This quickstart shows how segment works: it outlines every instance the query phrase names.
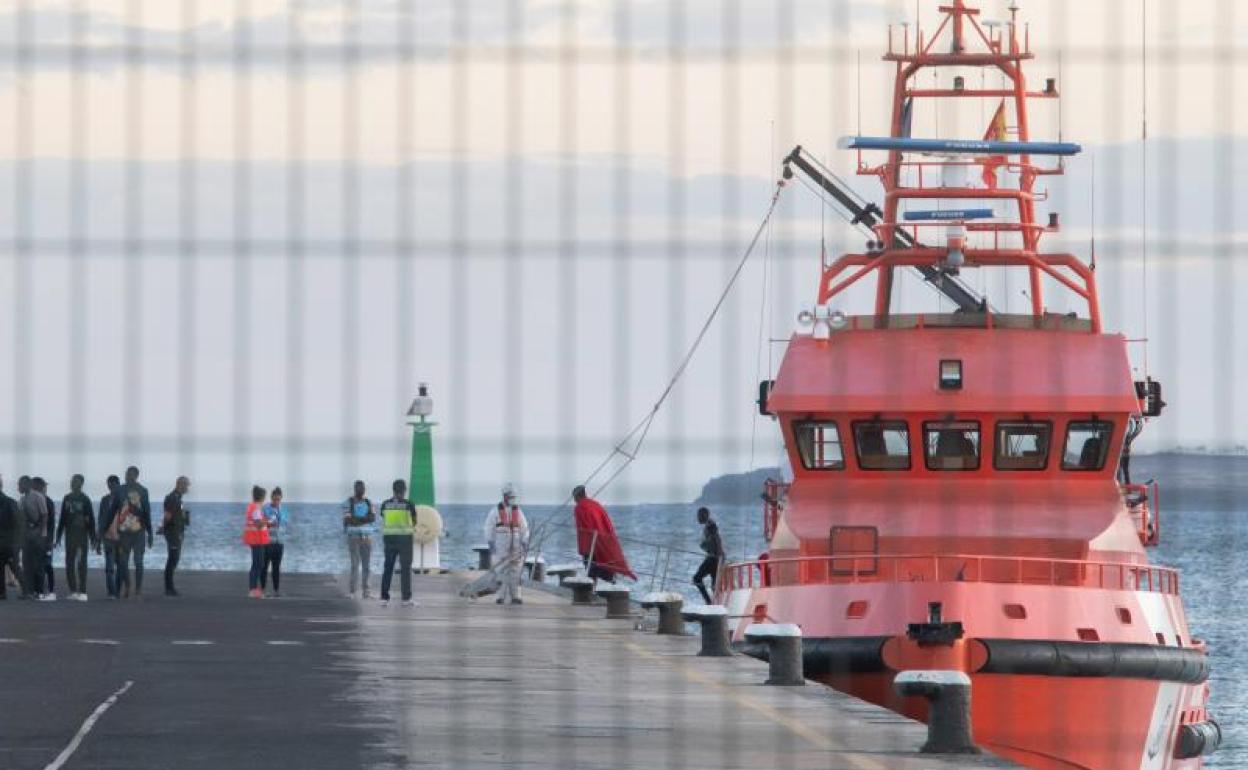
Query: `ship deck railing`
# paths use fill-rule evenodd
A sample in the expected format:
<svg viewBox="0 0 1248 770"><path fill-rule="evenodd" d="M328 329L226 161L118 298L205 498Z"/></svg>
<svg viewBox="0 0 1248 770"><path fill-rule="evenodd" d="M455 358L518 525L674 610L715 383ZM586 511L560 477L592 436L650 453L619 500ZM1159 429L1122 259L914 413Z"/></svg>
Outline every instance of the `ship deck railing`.
<svg viewBox="0 0 1248 770"><path fill-rule="evenodd" d="M871 554L846 556L816 556L768 559L728 564L720 570L719 587L722 592L753 588L816 585L923 582L1010 584L1148 592L1179 595L1179 574L1175 569L1143 564L1012 556L948 554L904 555Z"/></svg>
<svg viewBox="0 0 1248 770"><path fill-rule="evenodd" d="M1092 332L1091 320L1067 314L1049 313L1038 316L1030 314L1013 314L989 312L956 312L949 313L891 314L883 318L872 315L859 315L847 316L845 326L831 332L882 329L898 330L934 328L957 329L1009 329L1074 332Z"/></svg>

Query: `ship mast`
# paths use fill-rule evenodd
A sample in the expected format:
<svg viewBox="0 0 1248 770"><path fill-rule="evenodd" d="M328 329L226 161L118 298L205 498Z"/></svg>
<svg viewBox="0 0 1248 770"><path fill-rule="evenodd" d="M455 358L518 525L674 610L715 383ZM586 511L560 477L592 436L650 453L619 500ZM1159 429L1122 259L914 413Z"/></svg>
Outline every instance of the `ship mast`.
<svg viewBox="0 0 1248 770"><path fill-rule="evenodd" d="M885 60L895 64L890 132L888 137L849 137L842 146L858 149L858 174L878 176L885 190L883 216L876 226L877 246L866 254L848 254L825 268L818 297L821 305L870 272L877 274L874 316L885 326L891 309L894 269L905 266L935 266L952 277L965 267L1025 267L1029 277L1030 313L1039 323L1045 313L1042 278L1048 276L1086 301L1093 333L1101 331L1094 273L1074 255L1039 253L1042 236L1060 229L1056 213L1045 223L1037 222L1036 202L1045 198L1034 189L1039 177L1064 173L1062 158L1079 152L1078 144L1032 141L1028 118L1029 99L1060 99L1056 81L1049 78L1043 90L1029 92L1023 64L1034 58L1026 28L1020 37L1017 5L1012 5L1004 33L979 22L980 9L967 6L964 0L954 0L938 8L942 15L937 31L926 39L916 24L913 46L907 28L897 51L891 28ZM1001 103L983 137L918 139L911 134L916 103L930 99L997 99ZM956 75L948 85L925 87L918 83L919 73L944 68L989 68L1003 74L1006 87L968 87L964 78ZM887 160L874 166L864 161L864 151L885 150ZM965 241L970 233L987 245L969 249ZM910 201L934 205L932 210L910 210ZM1006 183L997 183L1000 173L1009 171ZM910 233L911 238L898 238L898 231ZM1014 138L1007 124L1012 113ZM859 269L840 278L851 266ZM1057 157L1057 163L1037 161Z"/></svg>

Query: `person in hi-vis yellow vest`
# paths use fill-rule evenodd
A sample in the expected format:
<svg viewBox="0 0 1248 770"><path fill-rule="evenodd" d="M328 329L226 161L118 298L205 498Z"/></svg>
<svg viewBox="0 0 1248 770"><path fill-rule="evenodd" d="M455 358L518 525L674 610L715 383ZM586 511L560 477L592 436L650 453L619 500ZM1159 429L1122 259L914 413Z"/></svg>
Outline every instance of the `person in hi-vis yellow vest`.
<svg viewBox="0 0 1248 770"><path fill-rule="evenodd" d="M406 497L407 489L406 482L400 479L393 482L393 497L381 504L382 529L384 548L384 562L381 586L381 604L388 607L390 599L390 589L397 559L401 572L401 585L403 606L415 606L412 591L413 538L416 512L414 506Z"/></svg>

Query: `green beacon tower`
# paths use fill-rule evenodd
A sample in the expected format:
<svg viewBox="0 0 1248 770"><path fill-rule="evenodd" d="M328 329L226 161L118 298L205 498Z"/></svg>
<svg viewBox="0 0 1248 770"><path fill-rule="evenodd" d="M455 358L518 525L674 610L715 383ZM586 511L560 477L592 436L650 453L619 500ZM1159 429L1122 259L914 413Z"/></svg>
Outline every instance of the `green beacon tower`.
<svg viewBox="0 0 1248 770"><path fill-rule="evenodd" d="M429 396L427 383L420 383L418 393L407 413L408 422L412 427L412 436L409 481L409 498L416 507L414 570L420 573L441 572L439 541L443 533L442 519L436 509L435 484L433 466L432 429L436 424L429 419L433 410L433 399Z"/></svg>
<svg viewBox="0 0 1248 770"><path fill-rule="evenodd" d="M413 429L412 437L409 480L409 492L411 501L416 505L436 506L433 466L432 441L432 428L437 424L429 420L433 407L433 401L428 392L427 383L420 383L417 396L413 401L407 413L408 423Z"/></svg>

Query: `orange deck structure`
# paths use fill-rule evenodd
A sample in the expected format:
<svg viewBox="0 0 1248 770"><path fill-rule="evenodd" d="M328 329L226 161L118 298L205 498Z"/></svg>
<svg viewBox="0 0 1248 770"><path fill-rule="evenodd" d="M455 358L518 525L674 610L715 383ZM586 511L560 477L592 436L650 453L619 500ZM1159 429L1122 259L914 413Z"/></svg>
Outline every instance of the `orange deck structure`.
<svg viewBox="0 0 1248 770"><path fill-rule="evenodd" d="M972 677L974 740L986 749L1038 770L1194 770L1222 738L1207 710L1209 665L1206 647L1187 625L1176 571L1150 564L1145 548L1160 539L1157 487L1130 482L1129 444L1161 406L1159 386L1134 381L1125 337L1102 330L1094 269L1073 255L1042 253L1042 236L1059 228L1057 217L1037 224L1035 183L1064 167L1029 155L1028 101L1060 97L1056 82L1030 91L1023 70L1033 53L1016 13L1000 28L981 24L978 10L954 0L940 6L941 27L926 40L920 31L884 56L896 65L890 136L883 161L873 166L859 149L859 172L880 178L886 195L866 251L823 264L815 309L802 317L812 329L793 335L775 382L763 384L759 406L779 421L793 478L768 482L763 516L769 551L754 561L723 566L717 596L736 619L734 642L748 650L743 629L755 619L800 625L808 676L920 720L926 703L893 694L892 679L904 670L955 669ZM920 266L935 285L970 269L1005 268L1026 273L1031 312L1013 316L967 302L955 313L902 315L893 306L894 271ZM938 155L910 152L912 110L916 99L1000 98L1002 104L983 144L1013 132L1019 154L993 157L978 147ZM919 89L915 76L930 68L1002 72L1007 88L974 89L961 76L940 77L951 88ZM874 312L852 317L837 309L847 288L875 279ZM1085 310L1074 314L1047 311L1044 279L1077 298ZM992 218L960 221L952 217L992 206ZM906 222L908 206L946 206L951 213L924 210Z"/></svg>

